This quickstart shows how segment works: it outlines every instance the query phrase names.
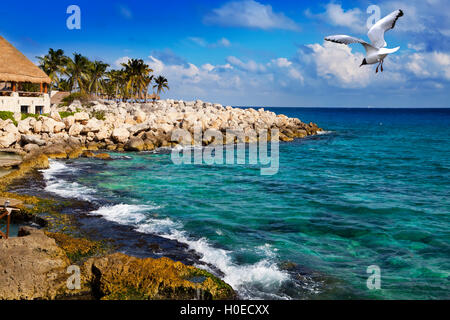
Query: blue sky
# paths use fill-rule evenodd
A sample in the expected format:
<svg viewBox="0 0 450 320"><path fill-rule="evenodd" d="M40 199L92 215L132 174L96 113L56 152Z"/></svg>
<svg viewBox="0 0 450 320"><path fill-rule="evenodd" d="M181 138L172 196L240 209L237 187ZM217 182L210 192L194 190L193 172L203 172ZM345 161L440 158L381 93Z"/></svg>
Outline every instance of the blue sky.
<svg viewBox="0 0 450 320"><path fill-rule="evenodd" d="M68 54L79 52L91 58L104 60L114 67L129 58L142 58L158 73L168 77L171 89L164 97L188 100L199 99L230 105L266 106L383 107L449 107L450 57L450 11L446 0L342 1L282 1L249 0L221 1L217 0L123 1L50 0L43 2L9 2L7 7L0 8L0 34L8 40L31 59L44 54L51 48L61 48ZM366 20L370 17L366 12L369 5L379 5L382 16L400 8L406 13L386 36L389 47L401 46L401 50L386 60L384 73L375 74L375 66L359 67L364 55L361 45L347 46L323 42L323 37L333 34L348 34L367 39ZM67 7L74 4L81 8L81 30L66 29Z"/></svg>

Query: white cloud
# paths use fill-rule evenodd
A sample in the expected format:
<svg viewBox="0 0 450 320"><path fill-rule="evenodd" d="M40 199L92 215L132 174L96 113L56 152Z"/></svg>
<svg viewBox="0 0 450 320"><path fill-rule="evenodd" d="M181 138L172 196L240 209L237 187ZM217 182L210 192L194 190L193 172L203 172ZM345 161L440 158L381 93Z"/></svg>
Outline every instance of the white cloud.
<svg viewBox="0 0 450 320"><path fill-rule="evenodd" d="M364 57L361 53L352 53L352 49L348 46L325 42L323 46L319 44L314 44L306 46L313 50L312 51L311 55L315 64L317 75L326 79L327 79L330 84L351 88L363 87L367 86L370 81L370 74L368 68L359 68L359 67Z"/></svg>
<svg viewBox="0 0 450 320"><path fill-rule="evenodd" d="M304 78L300 71L296 69L292 68L291 67L288 72L291 78L298 80L302 83L304 82Z"/></svg>
<svg viewBox="0 0 450 320"><path fill-rule="evenodd" d="M187 39L199 46L204 47L214 48L223 47L229 47L231 46L231 42L227 39L226 38L222 38L217 41L213 43L207 43L209 42L204 39L199 37L190 37Z"/></svg>
<svg viewBox="0 0 450 320"><path fill-rule="evenodd" d="M445 53L439 52L433 52L432 55L437 63L443 67L449 67L450 65L450 55Z"/></svg>
<svg viewBox="0 0 450 320"><path fill-rule="evenodd" d="M367 30L366 21L363 16L362 11L358 8L350 9L345 11L340 4L330 3L326 6L324 17L331 25L347 27L352 30L359 32Z"/></svg>
<svg viewBox="0 0 450 320"><path fill-rule="evenodd" d="M411 1L390 1L382 7L382 16L384 16L395 10L401 9L404 13L401 22L396 24L395 30L398 32L421 32L426 30L428 22L426 21L431 17L426 13L420 9Z"/></svg>
<svg viewBox="0 0 450 320"><path fill-rule="evenodd" d="M147 63L154 72L156 74L161 74L164 69L164 63L160 60L152 56L150 56L150 61L148 62Z"/></svg>
<svg viewBox="0 0 450 320"><path fill-rule="evenodd" d="M299 31L300 29L299 25L282 13L275 13L270 5L265 5L253 0L247 0L243 1L235 1L229 2L220 8L214 10L203 19L205 23L209 24L233 27L243 27L267 30L274 29L282 29L286 30Z"/></svg>
<svg viewBox="0 0 450 320"><path fill-rule="evenodd" d="M122 63L127 63L131 58L127 56L123 57L122 57L118 59L114 62L115 66L120 69L121 67L122 69Z"/></svg>
<svg viewBox="0 0 450 320"><path fill-rule="evenodd" d="M305 79L301 71L298 70L293 64L293 62L287 59L282 57L283 58L279 58L271 60L267 65L271 70L274 74L284 74L288 75L291 79L295 80L300 81L301 84L303 84ZM283 86L288 86L288 85L284 80Z"/></svg>
<svg viewBox="0 0 450 320"><path fill-rule="evenodd" d="M210 81L216 81L219 79L215 74L211 73L215 68L212 64L205 64L200 68L190 62L186 65L174 65L166 64L160 60L150 55L150 61L147 62L152 69L153 69L155 74L159 74L163 75L168 78L179 83L198 83L206 79Z"/></svg>
<svg viewBox="0 0 450 320"><path fill-rule="evenodd" d="M410 56L406 63L406 68L416 76L420 78L444 78L450 81L450 54L439 52L427 52L425 53L416 53Z"/></svg>
<svg viewBox="0 0 450 320"><path fill-rule="evenodd" d="M206 47L207 45L207 43L205 39L198 37L190 37L187 39L194 43L202 47Z"/></svg>
<svg viewBox="0 0 450 320"><path fill-rule="evenodd" d="M245 105L255 98L263 101L275 103L275 98L283 90L295 90L304 85L304 77L299 66L285 58L274 59L265 63L258 63L252 60L242 60L234 56L228 57L226 64L216 64L206 63L200 66L191 63L181 64L166 63L154 56L150 56L147 62L154 71L155 75L162 75L169 79L170 87L170 97L179 98L185 100L198 98L207 101L213 101L225 104ZM226 96L226 100L218 100Z"/></svg>
<svg viewBox="0 0 450 320"><path fill-rule="evenodd" d="M206 65L205 63L202 67L202 69L203 69L209 72L213 70L214 70L215 67L212 65L208 63Z"/></svg>
<svg viewBox="0 0 450 320"><path fill-rule="evenodd" d="M413 50L416 51L424 51L426 49L426 45L423 43L418 43L412 44L414 43L408 43L408 48Z"/></svg>
<svg viewBox="0 0 450 320"><path fill-rule="evenodd" d="M366 22L367 18L359 8L344 10L341 5L333 2L329 2L325 7L325 12L320 13L316 14L312 13L310 9L305 10L305 15L310 18L317 19L321 20L322 22L332 26L343 27L347 28L355 32L361 33L362 32L367 32Z"/></svg>
<svg viewBox="0 0 450 320"><path fill-rule="evenodd" d="M231 46L231 42L227 39L225 38L223 38L218 41L218 45L225 47L229 47Z"/></svg>
<svg viewBox="0 0 450 320"><path fill-rule="evenodd" d="M243 70L253 72L263 72L267 69L264 65L256 63L255 61L251 60L247 61L249 62L244 62L237 58L233 56L231 56L227 58L227 62L232 65L237 67Z"/></svg>
<svg viewBox="0 0 450 320"><path fill-rule="evenodd" d="M273 64L279 67L288 67L292 65L292 62L285 58L279 58L271 61Z"/></svg>
<svg viewBox="0 0 450 320"><path fill-rule="evenodd" d="M450 82L450 53L442 51L428 52L416 52L406 51L387 57L384 72L375 73L375 65L359 68L364 54L352 51L352 47L325 42L312 44L300 48L297 55L291 58L283 57L256 61L241 57L229 56L223 64L204 63L198 65L185 61L182 57L174 56L170 59L165 59L163 54L158 56L152 53L147 60L155 75L162 75L168 78L171 90L163 97L168 97L186 100L198 99L232 105L257 105L298 106L302 105L355 106L373 105L380 106L419 106L429 100L431 94L445 94ZM128 56L116 60L116 64L127 61ZM419 87L429 90L424 93Z"/></svg>

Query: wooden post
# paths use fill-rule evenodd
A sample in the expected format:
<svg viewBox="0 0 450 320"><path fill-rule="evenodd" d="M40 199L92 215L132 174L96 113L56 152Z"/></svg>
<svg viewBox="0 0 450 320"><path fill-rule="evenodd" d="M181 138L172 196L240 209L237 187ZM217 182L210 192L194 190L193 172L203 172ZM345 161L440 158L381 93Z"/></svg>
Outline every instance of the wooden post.
<svg viewBox="0 0 450 320"><path fill-rule="evenodd" d="M7 216L7 226L6 239L10 238L9 237L10 229L11 216L9 213Z"/></svg>
<svg viewBox="0 0 450 320"><path fill-rule="evenodd" d="M47 95L48 91L48 84L44 84L44 93L46 93Z"/></svg>
<svg viewBox="0 0 450 320"><path fill-rule="evenodd" d="M12 82L12 91L15 92L16 92L16 82Z"/></svg>

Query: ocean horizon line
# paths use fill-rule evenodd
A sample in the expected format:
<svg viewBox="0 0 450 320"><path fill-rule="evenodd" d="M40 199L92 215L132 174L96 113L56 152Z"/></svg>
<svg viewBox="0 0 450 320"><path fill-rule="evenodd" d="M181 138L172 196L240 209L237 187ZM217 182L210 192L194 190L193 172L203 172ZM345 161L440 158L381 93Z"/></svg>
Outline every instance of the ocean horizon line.
<svg viewBox="0 0 450 320"><path fill-rule="evenodd" d="M260 106L256 105L250 106L245 106L231 105L235 108L290 108L302 108L327 109L410 109L421 110L450 109L450 105L449 107L371 107L359 107L331 106L267 106Z"/></svg>

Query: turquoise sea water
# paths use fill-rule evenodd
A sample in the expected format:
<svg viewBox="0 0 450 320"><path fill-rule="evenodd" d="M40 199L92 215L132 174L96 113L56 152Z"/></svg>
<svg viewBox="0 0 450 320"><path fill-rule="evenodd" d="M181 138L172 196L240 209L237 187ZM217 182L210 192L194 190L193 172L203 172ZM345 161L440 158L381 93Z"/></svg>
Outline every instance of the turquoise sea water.
<svg viewBox="0 0 450 320"><path fill-rule="evenodd" d="M82 159L70 164L53 161L52 168L46 172L47 190L66 197L79 197L102 204L101 208L92 213L115 223L133 226L137 232L156 234L185 243L201 255L201 259L221 271L221 276L235 288L243 298L290 299L330 299L363 298L388 299L450 299L450 127L450 110L386 109L350 109L272 108L274 112L318 123L328 134L280 145L280 169L276 176L261 176L258 165L174 165L168 153L112 154L117 160L109 162ZM370 291L367 287L367 268L373 265L379 266L381 273L381 290Z"/></svg>

